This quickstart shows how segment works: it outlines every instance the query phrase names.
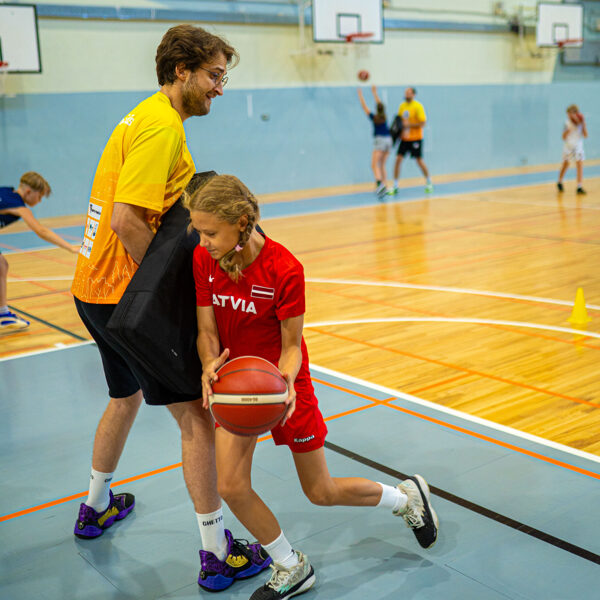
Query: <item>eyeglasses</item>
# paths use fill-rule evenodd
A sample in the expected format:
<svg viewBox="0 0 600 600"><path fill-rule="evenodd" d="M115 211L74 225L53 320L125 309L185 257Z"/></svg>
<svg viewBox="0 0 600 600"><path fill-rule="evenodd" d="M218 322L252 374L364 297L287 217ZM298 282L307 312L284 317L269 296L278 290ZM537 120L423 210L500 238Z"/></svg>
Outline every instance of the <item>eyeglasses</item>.
<svg viewBox="0 0 600 600"><path fill-rule="evenodd" d="M216 72L210 70L203 67L197 67L209 73L213 82L216 86L220 85L225 86L229 78L223 74Z"/></svg>

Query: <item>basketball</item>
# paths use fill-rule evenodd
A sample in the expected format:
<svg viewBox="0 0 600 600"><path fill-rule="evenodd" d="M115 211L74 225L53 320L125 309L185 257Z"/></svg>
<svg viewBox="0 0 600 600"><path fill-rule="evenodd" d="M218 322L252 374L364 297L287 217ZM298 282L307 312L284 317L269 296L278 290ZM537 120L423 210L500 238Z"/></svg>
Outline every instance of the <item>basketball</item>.
<svg viewBox="0 0 600 600"><path fill-rule="evenodd" d="M216 371L219 379L211 385L214 393L210 401L210 408L213 416L219 425L233 434L248 436L258 435L268 432L280 422L286 411L285 401L288 395L288 384L277 368L267 360L252 356L245 356L232 359Z"/></svg>
<svg viewBox="0 0 600 600"><path fill-rule="evenodd" d="M359 80L363 81L367 81L369 79L370 75L368 71L366 70L361 70L358 72L358 76Z"/></svg>

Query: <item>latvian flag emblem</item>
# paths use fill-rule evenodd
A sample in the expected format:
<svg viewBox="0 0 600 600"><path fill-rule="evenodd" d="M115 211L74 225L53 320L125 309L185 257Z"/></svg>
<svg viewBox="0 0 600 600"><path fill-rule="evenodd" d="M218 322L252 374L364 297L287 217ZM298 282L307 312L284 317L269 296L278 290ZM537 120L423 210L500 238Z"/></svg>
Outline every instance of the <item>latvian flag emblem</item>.
<svg viewBox="0 0 600 600"><path fill-rule="evenodd" d="M273 288L269 288L255 285L253 285L251 289L251 297L254 298L261 299L270 300L274 299L274 294L275 290Z"/></svg>

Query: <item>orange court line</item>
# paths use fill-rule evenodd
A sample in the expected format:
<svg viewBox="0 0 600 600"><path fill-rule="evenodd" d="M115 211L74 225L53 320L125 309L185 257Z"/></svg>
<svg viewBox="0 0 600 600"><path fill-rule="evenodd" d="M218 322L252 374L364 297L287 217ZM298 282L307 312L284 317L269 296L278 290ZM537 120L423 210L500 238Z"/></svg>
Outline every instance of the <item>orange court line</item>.
<svg viewBox="0 0 600 600"><path fill-rule="evenodd" d="M422 392L428 390L465 378L469 377L471 375L464 373L451 378L436 382L426 386L417 389L412 391L406 392L412 395L414 395Z"/></svg>
<svg viewBox="0 0 600 600"><path fill-rule="evenodd" d="M434 418L416 412L390 403L398 398L393 397L383 400L379 400L316 378L310 378L315 381L336 389L371 400L371 404L333 415L324 420L329 421L376 406L384 405L399 411L463 433L477 438L561 467L595 478L600 480L600 474L595 473L519 447ZM0 517L0 523L22 516L74 500L84 496L89 492L80 492L69 496L12 513ZM182 463L180 462L114 482L110 487L114 487L160 474L181 467ZM273 436L268 435L258 438L259 443Z"/></svg>
<svg viewBox="0 0 600 600"><path fill-rule="evenodd" d="M540 393L586 405L596 408L600 408L600 404L588 401L548 390L520 382L510 380L502 377L449 363L392 348L381 346L373 343L344 336L313 327L307 327L305 328L328 336L358 344L365 345L380 350L397 354L418 360L431 363L473 375L499 381L506 384L524 388Z"/></svg>
<svg viewBox="0 0 600 600"><path fill-rule="evenodd" d="M600 480L600 473L596 473L552 458L511 444L461 427L405 408L390 404L389 407L399 411L433 423L465 434L500 446L537 459L596 479Z"/></svg>

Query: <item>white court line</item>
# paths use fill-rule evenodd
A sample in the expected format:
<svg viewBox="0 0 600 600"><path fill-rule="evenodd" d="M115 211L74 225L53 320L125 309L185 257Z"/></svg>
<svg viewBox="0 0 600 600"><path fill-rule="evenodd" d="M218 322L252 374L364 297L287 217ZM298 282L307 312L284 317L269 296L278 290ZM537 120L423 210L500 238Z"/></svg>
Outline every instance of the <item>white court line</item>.
<svg viewBox="0 0 600 600"><path fill-rule="evenodd" d="M322 278L306 278L305 281L312 283L324 283L346 285L355 285L412 289L447 292L452 293L466 294L522 300L567 306L573 306L573 302L548 298L491 291L449 287L404 283L361 280L328 279ZM586 304L587 309L600 310L600 305Z"/></svg>
<svg viewBox="0 0 600 600"><path fill-rule="evenodd" d="M61 346L55 346L55 347L42 350L35 351L23 353L7 357L0 358L0 362L10 361L12 360L45 354L58 351L79 347L90 345L96 343L92 340L87 341Z"/></svg>
<svg viewBox="0 0 600 600"><path fill-rule="evenodd" d="M414 404L428 408L435 411L451 415L460 419L474 423L551 448L594 462L600 463L600 457L583 451L579 450L487 420L410 395L403 392L364 380L330 369L310 363L310 370L325 374L378 391ZM94 340L76 343L63 347L59 347L17 355L12 357L0 358L0 362L44 354L94 344Z"/></svg>
<svg viewBox="0 0 600 600"><path fill-rule="evenodd" d="M526 322L498 320L490 319L462 318L428 317L391 317L389 318L381 318L349 320L327 321L303 324L305 328L323 327L341 325L369 324L407 322L437 322L502 325L554 331L574 334L578 336L595 338L600 339L600 333L590 332L582 330Z"/></svg>
<svg viewBox="0 0 600 600"><path fill-rule="evenodd" d="M311 371L323 373L367 388L372 389L426 408L453 416L468 422L474 423L541 445L581 458L595 462L600 464L600 456L589 453L555 442L506 426L438 404L420 398L403 392L364 380L330 369L312 364L310 364Z"/></svg>

